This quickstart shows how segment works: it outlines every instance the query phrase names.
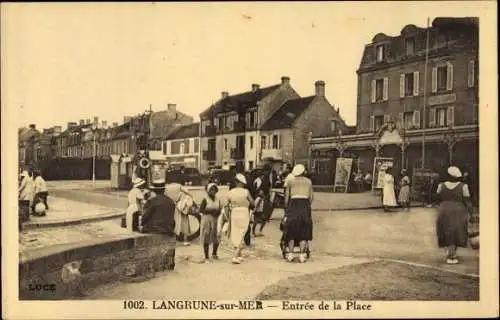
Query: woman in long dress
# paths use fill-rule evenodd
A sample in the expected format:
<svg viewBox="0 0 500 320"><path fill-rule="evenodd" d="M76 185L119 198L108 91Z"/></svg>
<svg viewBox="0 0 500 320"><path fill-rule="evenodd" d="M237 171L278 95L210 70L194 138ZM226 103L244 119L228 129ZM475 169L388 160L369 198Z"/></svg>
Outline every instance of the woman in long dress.
<svg viewBox="0 0 500 320"><path fill-rule="evenodd" d="M19 196L19 200L21 215L21 221L25 221L29 220L30 212L34 198L34 183L33 179L29 175L28 171L24 170L21 174L21 182L18 190Z"/></svg>
<svg viewBox="0 0 500 320"><path fill-rule="evenodd" d="M240 173L236 175L235 187L229 191L227 197L228 203L231 209L230 218L230 238L234 251L232 263L239 264L243 261L242 256L242 252L244 245L244 237L249 227L250 219L250 212L249 207L254 205L254 201L249 192L245 187L247 183L246 177Z"/></svg>
<svg viewBox="0 0 500 320"><path fill-rule="evenodd" d="M301 164L297 164L292 171L294 178L288 181L285 193L286 218L283 227L284 232L288 241L289 250L286 257L287 261L292 262L294 259L294 246L297 241L299 244L300 250L299 261L302 263L307 261L307 242L312 240L313 224L312 225L311 205L313 198L313 190L311 180L304 176L305 172L305 167Z"/></svg>
<svg viewBox="0 0 500 320"><path fill-rule="evenodd" d="M397 205L394 186L394 178L392 174L392 169L393 168L389 167L385 170L385 173L383 179L383 203L384 211L389 212L391 207L392 208L393 208L397 206Z"/></svg>
<svg viewBox="0 0 500 320"><path fill-rule="evenodd" d="M128 206L126 212L126 228L130 231L137 231L138 224L134 225L134 216L141 212L142 208L143 200L144 202L143 190L146 184L146 181L140 178L133 179L133 188L129 191L128 196Z"/></svg>
<svg viewBox="0 0 500 320"><path fill-rule="evenodd" d="M401 172L402 177L400 183L400 190L398 198L400 204L403 208L404 211L409 211L410 207L410 179L408 175L408 171L404 168Z"/></svg>
<svg viewBox="0 0 500 320"><path fill-rule="evenodd" d="M436 229L439 248L446 248L446 263L451 264L455 264L459 263L456 253L458 247L466 247L468 242L468 222L472 214L472 205L470 199L470 194L468 186L460 181L462 176L460 170L453 166L448 168L449 179L438 186L437 193L441 202L438 209L438 215L436 225Z"/></svg>
<svg viewBox="0 0 500 320"><path fill-rule="evenodd" d="M191 234L191 229L189 219L189 217L187 213L189 209L188 207L193 205L194 198L188 190L182 185L178 183L170 183L166 185L165 195L173 200L176 204L176 209L174 217L176 223L175 228L175 233L178 235L182 235L184 241L183 242L184 246L189 246L188 236Z"/></svg>

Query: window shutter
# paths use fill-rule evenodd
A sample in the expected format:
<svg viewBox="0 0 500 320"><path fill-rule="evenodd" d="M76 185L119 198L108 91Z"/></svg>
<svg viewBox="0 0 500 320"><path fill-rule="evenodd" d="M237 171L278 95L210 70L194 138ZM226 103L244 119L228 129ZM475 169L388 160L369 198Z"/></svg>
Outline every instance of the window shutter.
<svg viewBox="0 0 500 320"><path fill-rule="evenodd" d="M372 115L370 118L370 132L373 132L375 128L374 119L375 117Z"/></svg>
<svg viewBox="0 0 500 320"><path fill-rule="evenodd" d="M420 128L420 112L419 110L415 110L413 114L413 120L412 118L413 126L418 129Z"/></svg>
<svg viewBox="0 0 500 320"><path fill-rule="evenodd" d="M400 113L399 114L399 124L400 128L405 128L404 117L404 113L402 112Z"/></svg>
<svg viewBox="0 0 500 320"><path fill-rule="evenodd" d="M389 122L391 118L390 114L385 114L384 117L384 124L388 123Z"/></svg>
<svg viewBox="0 0 500 320"><path fill-rule="evenodd" d="M376 80L372 80L371 83L371 102L374 103L376 102Z"/></svg>
<svg viewBox="0 0 500 320"><path fill-rule="evenodd" d="M400 75L400 98L403 98L405 95L405 75L404 73Z"/></svg>
<svg viewBox="0 0 500 320"><path fill-rule="evenodd" d="M433 108L429 110L429 127L431 127L431 128L436 126L436 109Z"/></svg>
<svg viewBox="0 0 500 320"><path fill-rule="evenodd" d="M453 66L449 61L447 64L447 90L449 91L453 90Z"/></svg>
<svg viewBox="0 0 500 320"><path fill-rule="evenodd" d="M438 68L434 67L432 69L432 92L435 93L437 92L437 69ZM426 90L426 88L423 89Z"/></svg>
<svg viewBox="0 0 500 320"><path fill-rule="evenodd" d="M474 85L474 81L475 73L474 75L475 67L475 62L474 60L470 60L469 62L468 69L468 87L473 87Z"/></svg>
<svg viewBox="0 0 500 320"><path fill-rule="evenodd" d="M452 106L447 108L447 125L449 126L454 125L454 107Z"/></svg>
<svg viewBox="0 0 500 320"><path fill-rule="evenodd" d="M415 72L413 72L413 96L418 96L419 94L419 72L417 71Z"/></svg>
<svg viewBox="0 0 500 320"><path fill-rule="evenodd" d="M386 101L388 100L388 79L386 76L383 80L383 100Z"/></svg>

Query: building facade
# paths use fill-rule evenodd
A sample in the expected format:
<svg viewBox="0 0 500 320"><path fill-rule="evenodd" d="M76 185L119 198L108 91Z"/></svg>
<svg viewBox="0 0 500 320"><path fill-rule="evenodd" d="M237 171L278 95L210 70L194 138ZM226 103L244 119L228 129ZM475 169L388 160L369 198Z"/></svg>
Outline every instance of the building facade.
<svg viewBox="0 0 500 320"><path fill-rule="evenodd" d="M365 46L360 66L357 72L358 78L356 134L337 137L313 138L311 144L315 163L330 162L329 176L333 174L335 160L339 155L357 158L356 165L365 172L372 170L374 156L393 157L397 170L404 168L413 169L423 167L439 171L451 164L458 165L477 178L479 138L478 115L478 78L478 20L473 18L436 18L429 28L420 28L413 25L406 25L398 36L391 37L379 32L370 43ZM429 55L426 61L426 49ZM427 48L427 35L429 39Z"/></svg>
<svg viewBox="0 0 500 320"><path fill-rule="evenodd" d="M221 98L217 102L200 114L201 125L200 130L201 159L200 166L200 171L206 173L211 166L232 167L239 171L248 170L260 164L259 152L260 148L259 129L287 100L299 98L298 93L290 86L290 77L282 77L281 83L267 87L262 88L257 84L253 84L250 91L230 96L227 92L222 92Z"/></svg>
<svg viewBox="0 0 500 320"><path fill-rule="evenodd" d="M162 144L162 151L166 158L167 164L173 166L180 165L187 167L195 168L199 169L200 159L200 123L198 122L179 127L168 135Z"/></svg>
<svg viewBox="0 0 500 320"><path fill-rule="evenodd" d="M297 163L301 163L308 166L310 157L309 143L312 136L328 136L339 132L345 132L347 127L345 121L340 117L338 109L335 109L325 97L325 84L322 80L315 83L315 95L307 97L288 100L261 127L259 136L260 144L259 156L260 160L274 161L277 160L292 164Z"/></svg>

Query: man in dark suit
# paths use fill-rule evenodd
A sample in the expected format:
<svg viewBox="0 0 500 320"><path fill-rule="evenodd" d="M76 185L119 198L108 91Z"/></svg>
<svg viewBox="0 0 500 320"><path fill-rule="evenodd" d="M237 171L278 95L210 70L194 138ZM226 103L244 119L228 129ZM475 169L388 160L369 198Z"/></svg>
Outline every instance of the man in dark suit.
<svg viewBox="0 0 500 320"><path fill-rule="evenodd" d="M165 195L165 181L154 182L150 188L154 193L153 197L149 199L145 205L144 211L141 222L143 232L148 233L162 234L171 237L176 235L174 231L175 225L174 215L175 211L175 205L174 201Z"/></svg>

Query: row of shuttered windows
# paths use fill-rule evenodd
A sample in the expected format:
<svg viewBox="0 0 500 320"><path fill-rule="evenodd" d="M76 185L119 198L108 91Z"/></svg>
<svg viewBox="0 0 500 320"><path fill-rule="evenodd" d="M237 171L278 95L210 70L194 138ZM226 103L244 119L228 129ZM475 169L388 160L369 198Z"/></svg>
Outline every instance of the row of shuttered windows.
<svg viewBox="0 0 500 320"><path fill-rule="evenodd" d="M232 114L228 115L224 115L218 116L214 118L214 125L219 131L226 130L230 131L234 130L235 124L239 119L237 114ZM255 128L257 124L257 111L253 110L245 114L245 120L246 128ZM211 124L211 120L203 120L201 126L201 134L206 134L206 128Z"/></svg>
<svg viewBox="0 0 500 320"><path fill-rule="evenodd" d="M163 154L179 155L186 154L191 154L198 153L199 145L199 138L192 138L190 139L181 140L173 141L169 141L163 142L162 149Z"/></svg>
<svg viewBox="0 0 500 320"><path fill-rule="evenodd" d="M453 90L453 65L450 61L446 63L432 68L432 93L444 92ZM420 76L418 71L408 73L404 73L400 75L400 98L412 96L418 96L420 92ZM384 78L373 79L371 83L371 102L374 103L382 101L388 101L388 92L389 82L387 77L382 77ZM477 82L477 65L475 60L470 60L468 64L467 83L467 87L474 87Z"/></svg>
<svg viewBox="0 0 500 320"><path fill-rule="evenodd" d="M433 107L428 110L428 128L443 127L454 125L455 115L455 110L454 106L438 107ZM419 110L408 112L400 112L397 123L400 128L403 128L408 130L421 128L421 119ZM377 131L382 126L392 120L390 113L385 115L373 115L370 119L370 131Z"/></svg>

